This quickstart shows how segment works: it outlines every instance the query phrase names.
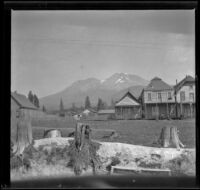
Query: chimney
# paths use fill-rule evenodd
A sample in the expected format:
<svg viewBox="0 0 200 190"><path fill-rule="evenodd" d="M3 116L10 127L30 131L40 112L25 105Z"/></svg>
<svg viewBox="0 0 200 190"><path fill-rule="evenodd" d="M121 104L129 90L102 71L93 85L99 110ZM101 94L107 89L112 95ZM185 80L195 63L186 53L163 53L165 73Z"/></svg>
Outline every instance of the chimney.
<svg viewBox="0 0 200 190"><path fill-rule="evenodd" d="M176 80L176 85L178 82L176 78Z"/></svg>

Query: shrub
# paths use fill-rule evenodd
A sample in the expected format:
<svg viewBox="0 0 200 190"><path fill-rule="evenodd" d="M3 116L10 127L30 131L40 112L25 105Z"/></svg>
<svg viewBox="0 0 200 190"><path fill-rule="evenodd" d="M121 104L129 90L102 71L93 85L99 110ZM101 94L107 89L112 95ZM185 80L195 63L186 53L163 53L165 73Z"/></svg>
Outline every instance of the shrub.
<svg viewBox="0 0 200 190"><path fill-rule="evenodd" d="M77 150L75 145L75 141L71 141L70 144L68 152L68 154L70 158L69 162L67 166L69 166L73 168L76 175L80 175L83 170L87 170L89 165L96 169L100 167L101 163L99 157L96 153L99 148L100 144L95 142L90 141L88 144L86 144L83 146L81 151Z"/></svg>
<svg viewBox="0 0 200 190"><path fill-rule="evenodd" d="M10 165L11 169L18 169L23 166L22 158L19 156L12 156L10 160Z"/></svg>
<svg viewBox="0 0 200 190"><path fill-rule="evenodd" d="M120 164L120 161L118 157L116 156L111 158L111 162L106 168L106 170L110 171L112 166L114 166Z"/></svg>
<svg viewBox="0 0 200 190"><path fill-rule="evenodd" d="M180 157L175 158L169 161L168 163L164 164L164 167L167 167L172 170L171 171L173 176L182 176L191 175L195 175L195 155L189 152L186 152L182 154L181 153Z"/></svg>

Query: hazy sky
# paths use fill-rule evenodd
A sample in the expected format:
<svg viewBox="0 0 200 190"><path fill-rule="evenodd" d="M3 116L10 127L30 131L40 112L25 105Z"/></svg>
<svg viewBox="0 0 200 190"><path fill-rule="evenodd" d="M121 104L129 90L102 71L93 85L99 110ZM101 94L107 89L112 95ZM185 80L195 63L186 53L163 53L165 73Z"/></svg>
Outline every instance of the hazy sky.
<svg viewBox="0 0 200 190"><path fill-rule="evenodd" d="M11 91L17 90L20 93L27 95L30 89L40 97L46 96L64 89L72 83L77 80L85 79L89 77L94 77L102 80L117 72L124 72L141 76L145 79L150 80L156 76L160 77L169 84L174 84L177 78L179 82L187 74L194 76L195 72L195 29L194 10L159 10L151 11L147 10L143 11L129 10L131 11L12 11L12 29L11 72Z"/></svg>

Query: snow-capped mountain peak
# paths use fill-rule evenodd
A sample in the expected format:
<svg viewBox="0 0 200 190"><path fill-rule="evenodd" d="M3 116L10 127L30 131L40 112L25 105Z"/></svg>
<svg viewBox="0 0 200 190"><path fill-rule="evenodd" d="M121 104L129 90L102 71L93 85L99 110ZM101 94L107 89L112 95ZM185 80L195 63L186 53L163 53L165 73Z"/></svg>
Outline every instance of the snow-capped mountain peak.
<svg viewBox="0 0 200 190"><path fill-rule="evenodd" d="M120 83L126 82L121 78L119 79L115 82L115 84Z"/></svg>
<svg viewBox="0 0 200 190"><path fill-rule="evenodd" d="M121 89L134 85L144 85L148 82L142 78L136 75L132 75L127 73L116 73L114 74L110 77L106 79L102 80L101 81L101 85L107 88Z"/></svg>

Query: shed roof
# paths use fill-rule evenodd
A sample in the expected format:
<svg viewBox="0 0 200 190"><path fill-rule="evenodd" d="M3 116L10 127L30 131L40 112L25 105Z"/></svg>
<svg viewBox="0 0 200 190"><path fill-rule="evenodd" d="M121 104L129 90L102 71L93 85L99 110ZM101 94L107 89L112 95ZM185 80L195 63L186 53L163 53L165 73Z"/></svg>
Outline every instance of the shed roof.
<svg viewBox="0 0 200 190"><path fill-rule="evenodd" d="M115 106L133 106L140 105L139 101L128 91L116 104Z"/></svg>
<svg viewBox="0 0 200 190"><path fill-rule="evenodd" d="M144 91L155 91L168 90L172 90L173 88L173 87L161 80L163 79L156 77L154 77L150 82L146 88L144 88Z"/></svg>
<svg viewBox="0 0 200 190"><path fill-rule="evenodd" d="M174 88L176 92L180 90L183 85L188 82L195 82L195 80L192 76L188 75L186 75L186 77L179 82L179 83L174 86Z"/></svg>
<svg viewBox="0 0 200 190"><path fill-rule="evenodd" d="M13 99L21 108L34 109L36 110L37 108L27 99L25 95L14 92L11 92L11 98L13 98Z"/></svg>
<svg viewBox="0 0 200 190"><path fill-rule="evenodd" d="M115 113L115 110L111 109L107 109L103 110L99 110L98 113L99 114L110 114Z"/></svg>

